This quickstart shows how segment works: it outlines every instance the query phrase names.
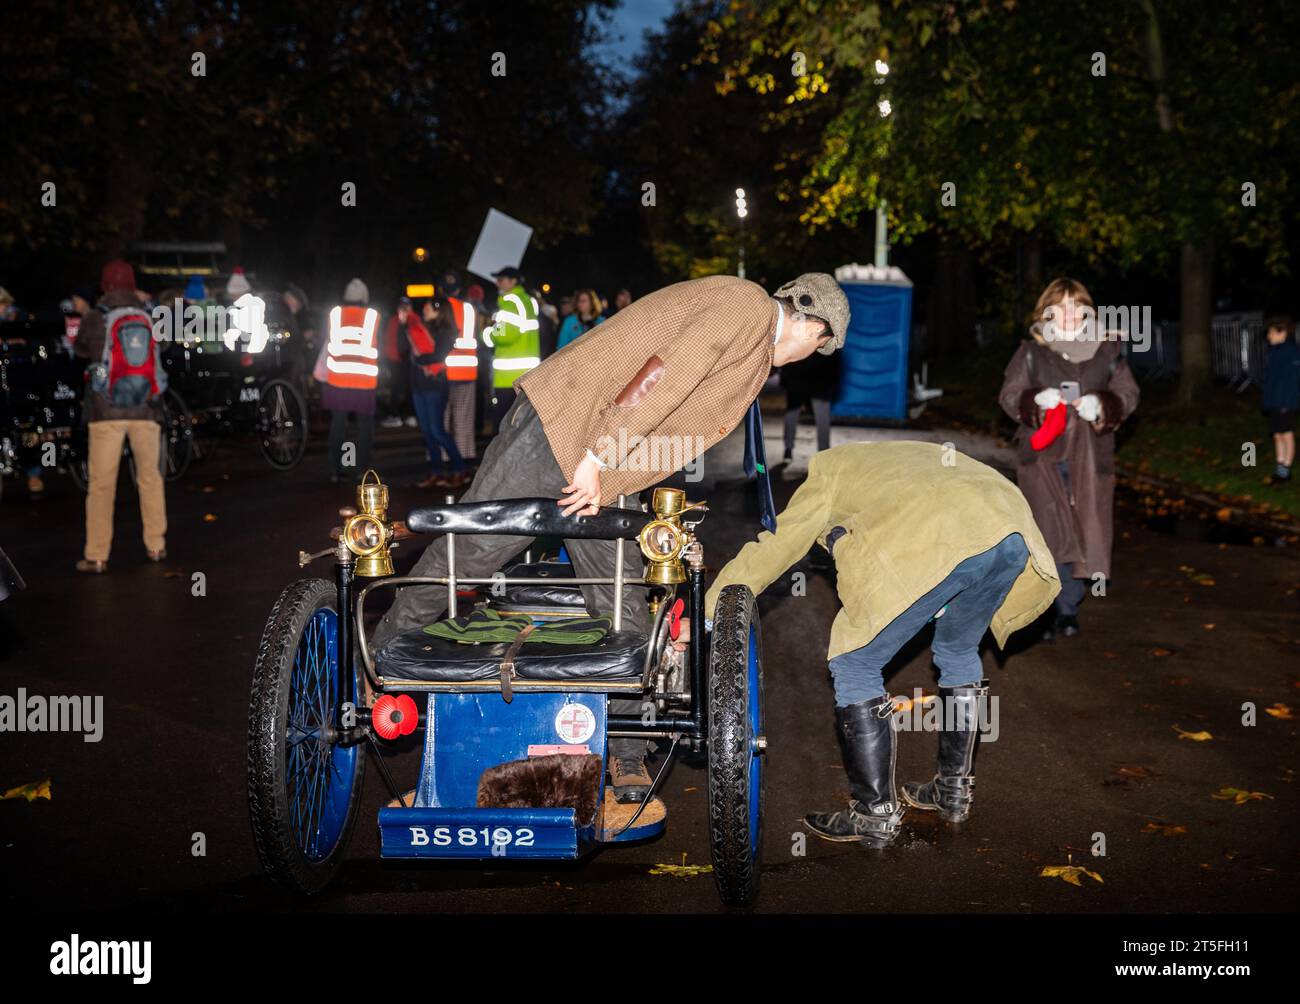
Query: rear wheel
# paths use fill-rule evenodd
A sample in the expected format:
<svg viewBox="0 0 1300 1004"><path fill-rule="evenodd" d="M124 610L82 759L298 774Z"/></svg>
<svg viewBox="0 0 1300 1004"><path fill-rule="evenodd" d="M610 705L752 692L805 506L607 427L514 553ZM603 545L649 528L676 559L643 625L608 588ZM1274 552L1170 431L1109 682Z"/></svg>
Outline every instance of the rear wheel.
<svg viewBox="0 0 1300 1004"><path fill-rule="evenodd" d="M340 745L334 714L340 683L345 682L344 700L357 701L358 680L341 681L335 586L325 579L307 579L289 586L277 601L263 635L256 663L250 703L248 751L248 790L251 821L258 855L266 872L283 885L301 893L316 893L328 883L344 858L360 803L366 753L362 745Z"/></svg>
<svg viewBox="0 0 1300 1004"><path fill-rule="evenodd" d="M709 666L707 755L711 850L714 876L723 902L733 906L750 906L757 897L761 873L763 772L763 678L760 629L755 598L747 586L735 585L723 589L715 611Z"/></svg>
<svg viewBox="0 0 1300 1004"><path fill-rule="evenodd" d="M257 429L260 449L267 460L276 470L289 470L300 462L304 454L308 436L308 417L307 408L301 394L288 381L276 378L261 386L257 408Z"/></svg>
<svg viewBox="0 0 1300 1004"><path fill-rule="evenodd" d="M163 439L160 463L165 480L171 482L180 478L186 471L193 456L193 426L191 413L184 401L176 391L170 389L163 395L161 409Z"/></svg>

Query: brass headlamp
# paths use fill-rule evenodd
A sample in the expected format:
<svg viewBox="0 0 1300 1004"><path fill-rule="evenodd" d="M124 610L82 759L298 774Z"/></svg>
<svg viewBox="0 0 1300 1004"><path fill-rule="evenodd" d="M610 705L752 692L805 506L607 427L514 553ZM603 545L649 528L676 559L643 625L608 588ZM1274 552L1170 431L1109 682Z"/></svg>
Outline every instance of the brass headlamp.
<svg viewBox="0 0 1300 1004"><path fill-rule="evenodd" d="M382 483L377 473L372 469L366 471L361 483L357 488L357 513L347 519L342 530L342 540L356 558L354 574L360 577L380 577L393 574L394 568L389 548L393 535L392 526L387 522L388 487ZM374 482L369 480L373 474Z"/></svg>
<svg viewBox="0 0 1300 1004"><path fill-rule="evenodd" d="M682 524L681 515L702 504L687 504L683 490L657 487L652 496L652 508L656 518L645 525L638 537L640 548L648 563L646 581L659 585L671 585L686 582L686 574L681 560L682 552L692 539L692 532Z"/></svg>

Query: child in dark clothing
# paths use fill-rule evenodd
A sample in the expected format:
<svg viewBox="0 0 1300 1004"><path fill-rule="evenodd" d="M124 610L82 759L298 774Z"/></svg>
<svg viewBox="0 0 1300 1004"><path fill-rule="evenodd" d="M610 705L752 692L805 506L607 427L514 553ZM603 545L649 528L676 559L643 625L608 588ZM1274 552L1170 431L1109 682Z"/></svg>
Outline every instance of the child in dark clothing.
<svg viewBox="0 0 1300 1004"><path fill-rule="evenodd" d="M1296 412L1300 402L1300 350L1293 338L1294 320L1290 316L1278 315L1267 319L1265 323L1268 346L1264 371L1262 408L1268 420L1269 430L1273 437L1276 463L1274 474L1267 480L1272 486L1290 483L1295 453L1295 431Z"/></svg>

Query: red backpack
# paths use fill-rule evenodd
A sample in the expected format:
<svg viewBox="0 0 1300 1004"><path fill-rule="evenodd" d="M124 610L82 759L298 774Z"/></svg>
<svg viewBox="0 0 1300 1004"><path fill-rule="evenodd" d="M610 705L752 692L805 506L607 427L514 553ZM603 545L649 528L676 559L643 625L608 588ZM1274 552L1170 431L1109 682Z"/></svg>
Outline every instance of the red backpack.
<svg viewBox="0 0 1300 1004"><path fill-rule="evenodd" d="M93 388L116 407L132 407L144 404L160 395L167 388L167 380L148 314L136 305L104 309L106 333L100 370Z"/></svg>

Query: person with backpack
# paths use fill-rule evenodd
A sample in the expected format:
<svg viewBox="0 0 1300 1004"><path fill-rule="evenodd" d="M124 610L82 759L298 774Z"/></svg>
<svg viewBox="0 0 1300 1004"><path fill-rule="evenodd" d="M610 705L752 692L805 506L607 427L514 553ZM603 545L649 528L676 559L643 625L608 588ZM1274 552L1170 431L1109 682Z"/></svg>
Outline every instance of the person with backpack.
<svg viewBox="0 0 1300 1004"><path fill-rule="evenodd" d="M1006 369L998 403L1019 424L1016 434L1016 479L1055 558L1062 586L1055 602L1055 620L1043 639L1079 635L1078 610L1090 587L1110 580L1113 522L1115 432L1137 409L1140 393L1115 332L1097 331L1094 302L1082 282L1060 277L1049 283L1036 304L1030 339L1021 343Z"/></svg>
<svg viewBox="0 0 1300 1004"><path fill-rule="evenodd" d="M158 344L154 339L151 320L136 289L133 268L121 259L108 262L101 271L102 300L84 318L74 344L75 354L90 361L86 401L88 428L88 486L86 502L86 537L83 557L75 566L79 572L98 574L106 572L113 536L113 518L119 467L125 441L129 441L134 458L146 556L152 562L164 561L167 523L163 479L160 466L161 434L158 401L168 386Z"/></svg>

